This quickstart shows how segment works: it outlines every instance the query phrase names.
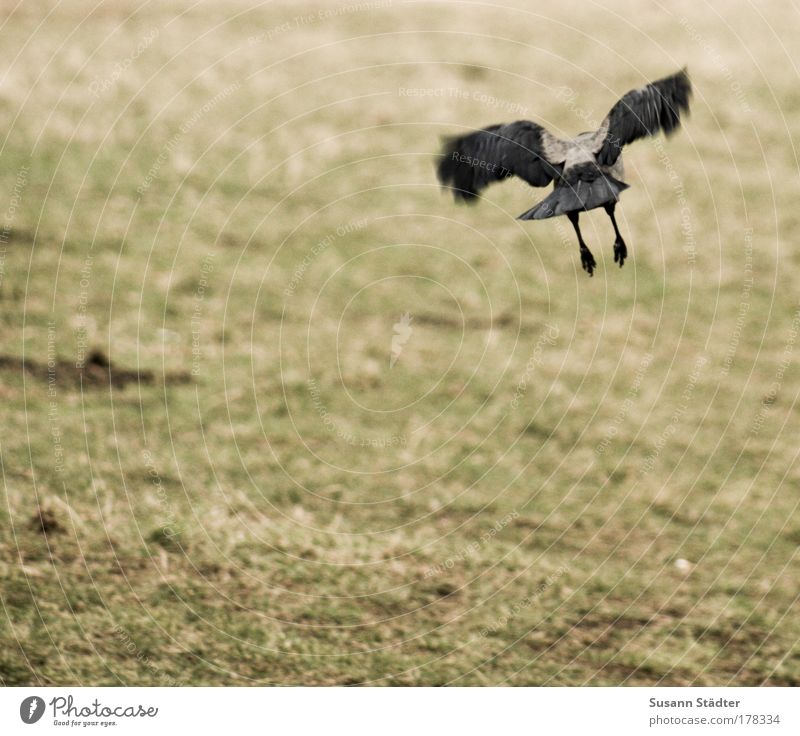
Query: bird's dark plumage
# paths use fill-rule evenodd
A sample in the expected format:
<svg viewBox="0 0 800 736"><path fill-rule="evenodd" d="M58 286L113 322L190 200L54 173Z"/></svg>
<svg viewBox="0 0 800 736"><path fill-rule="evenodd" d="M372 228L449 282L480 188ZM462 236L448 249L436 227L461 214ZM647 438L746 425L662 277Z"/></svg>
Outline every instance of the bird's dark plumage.
<svg viewBox="0 0 800 736"><path fill-rule="evenodd" d="M676 74L627 93L611 110L600 130L607 124L607 132L597 156L598 162L602 165L612 165L620 155L622 147L639 139L660 132L669 135L679 126L681 113L688 112L691 93L691 85L686 68Z"/></svg>
<svg viewBox="0 0 800 736"><path fill-rule="evenodd" d="M614 219L614 208L622 191L626 188L621 152L622 147L643 137L661 132L668 135L678 128L683 113L687 113L692 90L688 74L685 70L627 93L613 107L596 131L583 133L570 140L560 139L532 121L518 121L510 124L490 126L476 132L446 140L438 167L438 178L442 184L451 188L456 199L473 202L490 183L516 176L533 186L542 187L554 181L553 192L519 217L524 220L568 215L578 235L583 266L591 275L595 262L579 233L578 213L603 206L616 227L615 260L623 265L627 251Z"/></svg>
<svg viewBox="0 0 800 736"><path fill-rule="evenodd" d="M620 193L630 185L615 178L610 174L602 172L596 164L588 162L572 166L565 171L560 184L556 186L552 193L532 208L519 216L519 220L544 219L577 211L591 210L611 202L618 202Z"/></svg>
<svg viewBox="0 0 800 736"><path fill-rule="evenodd" d="M445 141L443 156L438 168L439 179L443 184L452 187L455 197L467 201L475 199L482 190L492 183L515 175L534 186L545 186L559 175L561 167L553 164L548 160L546 153L547 138L553 138L543 127L529 121L519 121L505 125L494 125L465 136L449 138Z"/></svg>

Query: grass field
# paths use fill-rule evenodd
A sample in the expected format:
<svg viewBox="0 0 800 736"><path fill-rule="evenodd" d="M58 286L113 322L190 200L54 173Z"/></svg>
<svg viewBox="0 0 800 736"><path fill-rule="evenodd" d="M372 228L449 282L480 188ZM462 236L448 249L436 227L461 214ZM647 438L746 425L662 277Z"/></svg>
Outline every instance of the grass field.
<svg viewBox="0 0 800 736"><path fill-rule="evenodd" d="M556 4L408 2L165 4L121 1L7 4L2 12L0 192L0 362L2 502L0 506L0 681L6 685L489 684L800 684L798 371L800 319L798 14L781 2ZM632 256L621 271L612 262L613 229L603 213L585 216L584 234L599 263L595 278L587 279L567 220L522 223L513 219L544 194L515 182L492 188L477 208L457 208L434 179L439 137L495 122L532 118L565 137L593 127L622 93L686 64L696 85L691 119L674 139L640 142L625 151L629 189L617 213Z"/></svg>

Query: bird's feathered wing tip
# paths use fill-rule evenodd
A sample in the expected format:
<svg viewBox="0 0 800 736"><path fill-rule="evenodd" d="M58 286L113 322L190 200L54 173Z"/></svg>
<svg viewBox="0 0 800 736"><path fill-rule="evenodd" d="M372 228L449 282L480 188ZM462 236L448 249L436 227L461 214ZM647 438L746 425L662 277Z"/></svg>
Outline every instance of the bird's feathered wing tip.
<svg viewBox="0 0 800 736"><path fill-rule="evenodd" d="M459 146L467 136L442 136L440 160L437 169L437 177L442 186L451 188L455 199L473 203L479 197L474 185L472 173L469 166L465 166L460 160Z"/></svg>
<svg viewBox="0 0 800 736"><path fill-rule="evenodd" d="M658 123L658 128L655 132L659 129L667 136L671 135L680 125L681 119L681 114L689 115L689 104L692 94L692 87L687 66L676 73L653 84L661 98L661 108Z"/></svg>
<svg viewBox="0 0 800 736"><path fill-rule="evenodd" d="M443 149L437 169L438 178L443 185L451 188L456 199L470 202L475 200L484 189L492 183L516 176L533 186L540 187L545 186L558 176L561 168L560 164L551 162L543 142L544 135L551 148L557 148L562 143L534 122L522 120L510 124L493 125L466 135L442 139Z"/></svg>
<svg viewBox="0 0 800 736"><path fill-rule="evenodd" d="M682 114L688 114L690 101L692 94L692 87L687 68L685 67L677 73L627 93L615 104L604 122L607 131L596 151L598 162L603 165L612 165L618 157L623 146L641 138L661 132L668 136L679 127Z"/></svg>

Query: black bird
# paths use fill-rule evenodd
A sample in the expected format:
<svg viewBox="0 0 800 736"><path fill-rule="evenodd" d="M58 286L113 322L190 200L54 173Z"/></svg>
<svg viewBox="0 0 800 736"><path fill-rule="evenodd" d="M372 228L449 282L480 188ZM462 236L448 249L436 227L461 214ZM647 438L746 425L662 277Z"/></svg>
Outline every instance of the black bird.
<svg viewBox="0 0 800 736"><path fill-rule="evenodd" d="M627 249L617 226L614 211L621 192L626 188L621 151L623 146L644 137L662 132L667 136L679 127L681 113L687 113L692 90L688 74L685 70L627 93L613 106L597 131L582 133L570 140L562 140L534 122L524 120L502 125L493 125L468 135L446 139L441 161L438 166L438 177L441 183L452 188L456 199L471 202L491 183L516 175L534 187L543 187L554 181L553 192L518 218L524 220L541 219L567 214L577 234L583 268L591 277L597 262L583 240L579 226L579 213L602 206L610 217L615 231L614 260L622 267L627 256Z"/></svg>

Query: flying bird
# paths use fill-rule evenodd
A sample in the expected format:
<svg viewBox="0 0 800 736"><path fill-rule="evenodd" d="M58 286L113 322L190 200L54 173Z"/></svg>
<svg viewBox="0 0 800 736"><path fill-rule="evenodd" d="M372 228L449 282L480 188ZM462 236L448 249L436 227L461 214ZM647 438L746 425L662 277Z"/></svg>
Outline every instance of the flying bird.
<svg viewBox="0 0 800 736"><path fill-rule="evenodd" d="M692 89L687 69L673 75L628 92L612 108L597 130L583 133L572 139L560 139L536 123L525 120L487 127L471 134L446 139L438 169L438 178L442 184L451 188L457 201L474 202L482 190L492 183L516 176L535 187L544 187L554 181L553 192L518 217L522 220L537 220L566 214L574 228L579 244L582 267L591 277L596 266L595 258L584 241L579 226L579 213L603 206L610 219L615 231L614 260L622 268L627 256L627 247L620 233L614 214L621 192L630 186L624 182L622 147L641 138L662 132L668 136L679 127L682 113L688 113Z"/></svg>

